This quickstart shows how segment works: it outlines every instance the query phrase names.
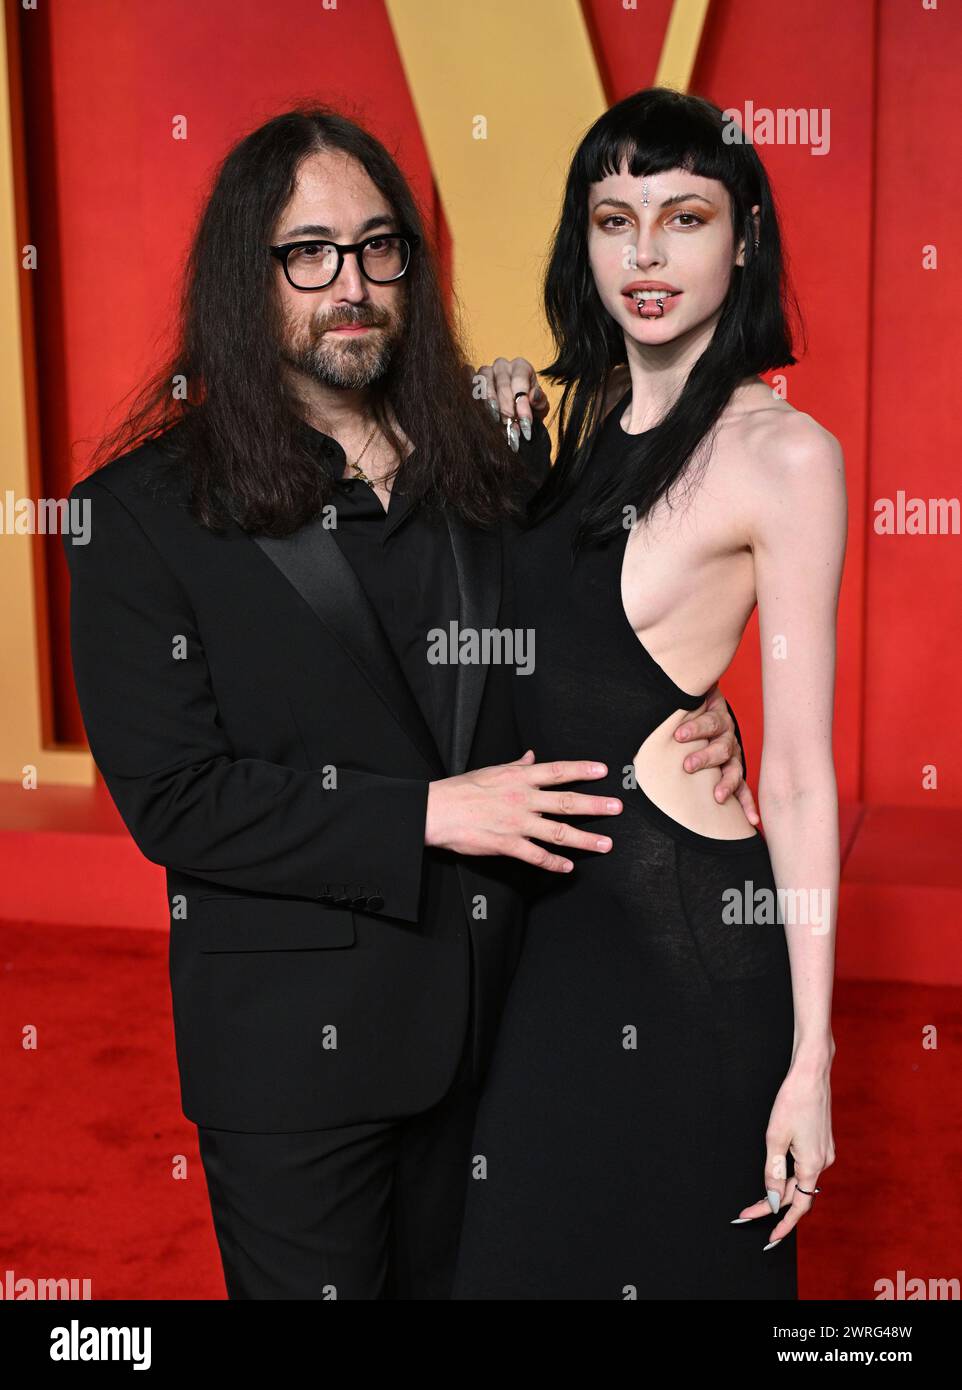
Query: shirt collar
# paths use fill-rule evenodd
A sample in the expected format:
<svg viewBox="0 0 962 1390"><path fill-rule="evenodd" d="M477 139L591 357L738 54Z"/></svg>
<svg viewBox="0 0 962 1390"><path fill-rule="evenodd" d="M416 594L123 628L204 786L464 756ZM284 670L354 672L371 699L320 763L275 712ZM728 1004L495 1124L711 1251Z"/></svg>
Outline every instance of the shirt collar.
<svg viewBox="0 0 962 1390"><path fill-rule="evenodd" d="M361 512L368 511L378 517L384 509L373 493L369 494L373 506L368 505L368 485L349 475L343 476L346 463L346 455L342 445L333 437L315 428L299 417L298 424L306 443L317 461L327 468L336 482L346 485L346 491L358 491L357 510ZM384 539L392 533L410 510L409 500L405 494L398 492L392 495L388 512L384 514Z"/></svg>
<svg viewBox="0 0 962 1390"><path fill-rule="evenodd" d="M343 448L336 439L316 429L300 417L297 423L303 439L317 460L327 467L334 479L340 479L346 463L346 456Z"/></svg>

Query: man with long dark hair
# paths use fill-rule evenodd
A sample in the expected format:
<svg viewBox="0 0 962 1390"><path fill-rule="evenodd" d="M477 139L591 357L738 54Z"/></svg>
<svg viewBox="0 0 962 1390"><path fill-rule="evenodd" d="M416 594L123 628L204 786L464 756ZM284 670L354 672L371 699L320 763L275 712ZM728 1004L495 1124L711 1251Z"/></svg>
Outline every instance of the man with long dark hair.
<svg viewBox="0 0 962 1390"><path fill-rule="evenodd" d="M420 217L404 178L383 146L355 124L324 108L287 112L250 134L224 160L191 249L178 345L70 497L91 504L91 543L65 546L72 574L71 623L75 677L93 756L137 845L167 870L172 997L183 1110L197 1131L230 1298L443 1298L449 1295L477 1093L520 942L523 866L566 872L570 850L603 851L611 842L550 817L618 814L620 802L554 789L603 774L585 760L537 765L530 749L519 759L507 660L475 655L508 614L501 536L548 462L545 431L509 450L499 421L474 400L463 354L448 321ZM717 732L716 761L731 755L730 721L710 713L696 732Z"/></svg>

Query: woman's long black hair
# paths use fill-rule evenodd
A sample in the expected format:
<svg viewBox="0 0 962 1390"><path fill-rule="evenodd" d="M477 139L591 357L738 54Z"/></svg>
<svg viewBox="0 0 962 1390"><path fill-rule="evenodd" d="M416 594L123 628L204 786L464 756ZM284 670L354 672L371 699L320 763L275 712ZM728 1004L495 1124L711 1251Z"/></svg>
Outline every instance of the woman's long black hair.
<svg viewBox="0 0 962 1390"><path fill-rule="evenodd" d="M471 371L445 307L427 235L413 195L390 153L357 123L326 107L305 104L268 121L237 144L221 164L190 250L180 306L178 340L173 354L137 395L122 424L102 440L92 459L93 469L159 436L167 464L189 469L192 512L200 524L219 531L231 519L246 530L281 536L296 530L316 515L335 490L328 470L318 464L285 386L277 334L276 265L267 250L277 219L293 193L300 161L316 151L338 150L357 160L390 204L402 227L423 238L404 281L406 326L386 373L372 389L372 411L388 437L401 446L389 423L388 406L415 448L404 464L405 494L450 506L471 524L488 525L521 510L515 500L519 471L499 423L474 399Z"/></svg>
<svg viewBox="0 0 962 1390"><path fill-rule="evenodd" d="M613 367L627 360L623 332L601 303L587 257L589 186L626 167L631 176L654 175L677 167L722 182L730 193L735 244L745 238L745 266L736 267L711 341L691 369L681 392L659 424L642 435L626 454L623 470L584 508L571 550L602 542L624 531L626 507L641 520L685 473L699 446L711 433L735 388L748 376L795 363L788 321L788 303L798 312L788 287L774 199L763 167L751 143L725 143L723 112L707 100L664 88L648 88L615 104L589 128L573 159L545 279L544 303L557 354L543 374L564 386L559 415L559 445L556 464L530 504L529 520L533 525L559 504L580 479L600 427L605 384ZM758 250L751 208L759 205Z"/></svg>

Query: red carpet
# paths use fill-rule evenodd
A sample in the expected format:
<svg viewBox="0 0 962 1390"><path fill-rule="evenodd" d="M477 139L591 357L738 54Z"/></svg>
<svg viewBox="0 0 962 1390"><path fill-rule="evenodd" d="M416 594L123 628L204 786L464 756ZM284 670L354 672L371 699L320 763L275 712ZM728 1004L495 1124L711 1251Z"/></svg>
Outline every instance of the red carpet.
<svg viewBox="0 0 962 1390"><path fill-rule="evenodd" d="M91 1278L93 1298L223 1299L224 1289L193 1126L180 1113L169 998L166 933L126 929L4 923L0 928L3 992L5 1154L3 1213L0 1228L0 1279L9 1267L18 1276ZM957 1103L957 1060L961 1038L958 988L844 980L836 984L834 1028L838 1051L832 1079L838 1161L825 1176L815 1212L801 1224L800 1291L802 1299L873 1299L875 1281L887 1277L947 1278L958 1275L958 1233L962 1226L962 1121ZM22 1050L23 1029L37 1029L37 1050ZM938 1033L937 1049L922 1046L927 1027ZM177 1179L178 1156L187 1161L185 1176Z"/></svg>
<svg viewBox="0 0 962 1390"><path fill-rule="evenodd" d="M4 923L0 928L3 991L4 1199L0 1228L0 1280L10 1268L17 1276L90 1279L93 1299L223 1299L225 1292L194 1127L181 1115L170 1013L166 934L152 931ZM21 1050L23 1029L37 1029L37 1050Z"/></svg>

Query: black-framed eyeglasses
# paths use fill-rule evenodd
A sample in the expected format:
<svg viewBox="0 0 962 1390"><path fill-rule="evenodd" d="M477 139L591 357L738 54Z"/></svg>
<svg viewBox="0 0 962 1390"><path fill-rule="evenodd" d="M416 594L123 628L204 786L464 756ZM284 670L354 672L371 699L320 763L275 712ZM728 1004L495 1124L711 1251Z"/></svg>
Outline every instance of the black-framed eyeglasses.
<svg viewBox="0 0 962 1390"><path fill-rule="evenodd" d="M270 253L282 263L286 277L291 286L299 290L314 291L325 288L336 280L347 254L355 254L362 273L369 281L379 284L389 283L402 277L408 269L413 251L420 243L421 237L406 232L402 234L386 233L375 234L355 244L341 244L314 239L294 241L270 247Z"/></svg>

